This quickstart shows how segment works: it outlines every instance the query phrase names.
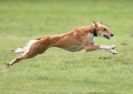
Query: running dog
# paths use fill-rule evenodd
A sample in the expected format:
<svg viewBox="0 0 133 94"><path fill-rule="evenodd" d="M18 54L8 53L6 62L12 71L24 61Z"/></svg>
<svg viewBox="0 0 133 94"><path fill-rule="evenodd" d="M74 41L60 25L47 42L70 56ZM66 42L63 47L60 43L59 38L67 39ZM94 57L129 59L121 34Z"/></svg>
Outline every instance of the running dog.
<svg viewBox="0 0 133 94"><path fill-rule="evenodd" d="M117 54L117 51L115 49L115 45L108 46L106 45L94 45L94 37L95 37L99 36L104 38L109 39L114 36L113 35L108 29L107 26L103 25L101 22L97 22L93 21L92 25L80 27L74 29L67 33L60 34L54 35L45 36L38 38L34 40L30 40L23 48L19 48L12 50L17 53L21 53L20 56L19 56L10 62L6 64L8 68L9 67L12 66L12 65L21 61L22 60L32 58L37 55L40 54L44 53L48 48L52 47L56 47L64 49L68 51L75 52L79 51L83 49L84 49L88 52L97 50L98 49L102 49L111 52L113 54Z"/></svg>

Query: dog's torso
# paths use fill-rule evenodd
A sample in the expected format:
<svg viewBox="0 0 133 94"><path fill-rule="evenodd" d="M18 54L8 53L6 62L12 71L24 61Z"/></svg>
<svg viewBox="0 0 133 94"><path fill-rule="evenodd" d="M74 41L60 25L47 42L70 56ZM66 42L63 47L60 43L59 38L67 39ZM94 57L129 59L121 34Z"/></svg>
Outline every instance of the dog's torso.
<svg viewBox="0 0 133 94"><path fill-rule="evenodd" d="M87 43L94 44L94 37L92 33L91 32L90 28L86 27L80 27L82 28L78 28L71 31L67 33L55 35L52 35L40 38L37 38L41 41L42 39L42 44L44 40L46 40L47 37L47 41L48 42L44 41L46 42L44 43L48 43L47 46L48 47L58 47L69 51L76 52L74 51L79 51L83 49L83 41L82 41L83 39L87 41L89 42Z"/></svg>
<svg viewBox="0 0 133 94"><path fill-rule="evenodd" d="M73 52L79 51L83 49L89 45L93 45L94 43L94 34L92 32L92 28L88 27L89 26L86 26L82 27L74 29L71 31L67 33L59 34L55 35L51 35L40 37L27 43L29 45L24 46L26 47L20 48L15 50L15 52L19 52L23 53L23 55L27 54L28 52L28 57L32 57L38 55L36 54L41 54L47 50L48 48L52 47L56 47L60 48Z"/></svg>

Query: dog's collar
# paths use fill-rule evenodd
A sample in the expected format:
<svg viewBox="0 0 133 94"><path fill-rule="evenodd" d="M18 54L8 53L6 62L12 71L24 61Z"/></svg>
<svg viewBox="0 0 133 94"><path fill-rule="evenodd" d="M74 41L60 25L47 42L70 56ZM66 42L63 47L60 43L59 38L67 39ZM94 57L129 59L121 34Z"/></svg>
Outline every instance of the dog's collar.
<svg viewBox="0 0 133 94"><path fill-rule="evenodd" d="M97 31L94 27L93 32L94 36L97 36Z"/></svg>

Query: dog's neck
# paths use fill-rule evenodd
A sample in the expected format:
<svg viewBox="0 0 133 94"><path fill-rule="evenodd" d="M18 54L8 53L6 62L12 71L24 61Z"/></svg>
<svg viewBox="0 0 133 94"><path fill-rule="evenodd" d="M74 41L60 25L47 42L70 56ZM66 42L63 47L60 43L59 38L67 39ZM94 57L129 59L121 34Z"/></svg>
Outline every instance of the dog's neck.
<svg viewBox="0 0 133 94"><path fill-rule="evenodd" d="M91 32L96 38L97 34L97 31L95 27L93 26L89 27L91 28Z"/></svg>
<svg viewBox="0 0 133 94"><path fill-rule="evenodd" d="M97 36L97 31L94 27L92 32L94 36Z"/></svg>

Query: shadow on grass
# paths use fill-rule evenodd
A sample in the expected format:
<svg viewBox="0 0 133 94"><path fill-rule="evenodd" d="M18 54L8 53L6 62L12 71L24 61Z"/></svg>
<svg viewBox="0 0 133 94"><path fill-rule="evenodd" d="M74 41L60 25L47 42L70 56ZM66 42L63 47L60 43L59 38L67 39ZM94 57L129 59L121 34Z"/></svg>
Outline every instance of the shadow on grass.
<svg viewBox="0 0 133 94"><path fill-rule="evenodd" d="M104 60L108 59L112 59L114 57L108 56L103 56L101 57L98 58Z"/></svg>

